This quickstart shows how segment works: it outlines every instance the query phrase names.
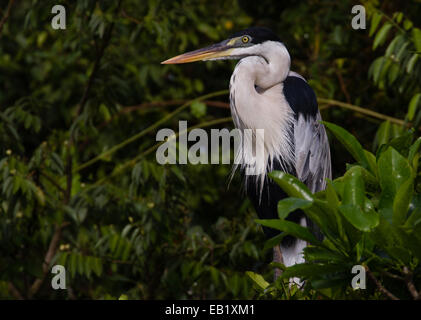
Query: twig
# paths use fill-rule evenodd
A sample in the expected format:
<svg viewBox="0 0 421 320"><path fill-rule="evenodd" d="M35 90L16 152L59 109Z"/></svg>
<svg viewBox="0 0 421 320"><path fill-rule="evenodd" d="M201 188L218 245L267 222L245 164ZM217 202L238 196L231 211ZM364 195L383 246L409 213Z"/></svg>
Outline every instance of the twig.
<svg viewBox="0 0 421 320"><path fill-rule="evenodd" d="M331 99L319 98L317 99L320 102L318 103L322 103L330 105L334 105L357 112L376 118L377 118L388 121L403 126L408 126L408 122L406 124L404 120L399 119L389 116L367 109L358 106L343 102Z"/></svg>
<svg viewBox="0 0 421 320"><path fill-rule="evenodd" d="M20 300L24 300L23 296L21 294L17 288L16 288L12 282L9 282L8 285L8 289L11 294L17 299Z"/></svg>
<svg viewBox="0 0 421 320"><path fill-rule="evenodd" d="M376 118L389 121L396 124L404 126L410 125L403 120L382 114L371 110L347 103L331 99L322 98L318 98L318 102L325 105L319 109L326 109L332 106L335 106L355 111L356 112ZM188 100L171 100L167 101L162 101L150 102L142 103L138 105L130 106L123 107L116 116L120 114L124 114L150 107L163 107L175 105L180 103L184 103ZM218 101L207 100L203 102L212 107L223 108L229 109L229 103ZM102 127L106 125L115 118L113 118L101 124L99 127Z"/></svg>
<svg viewBox="0 0 421 320"><path fill-rule="evenodd" d="M161 107L165 107L170 106L183 104L189 101L185 99L181 99L179 100L159 101L151 102L147 102L136 105L123 107L119 112L112 116L109 120L105 121L98 126L98 128L102 128L111 122L117 117L122 114L127 114L132 112L149 108ZM229 109L230 107L229 103L218 101L207 100L202 102L209 106L218 108Z"/></svg>
<svg viewBox="0 0 421 320"><path fill-rule="evenodd" d="M420 294L417 290L413 282L412 283L413 276L412 272L405 266L403 268L403 273L405 276L404 280L407 285L409 291L415 300L420 300L421 298Z"/></svg>
<svg viewBox="0 0 421 320"><path fill-rule="evenodd" d="M403 33L405 34L406 33L404 29L397 24L393 19L380 10L376 8L374 8L375 11L384 17L393 25L399 30Z"/></svg>
<svg viewBox="0 0 421 320"><path fill-rule="evenodd" d="M128 15L125 11L126 10L122 10L121 15L122 16L125 18L126 18L131 21L137 24L142 25L142 22L135 18Z"/></svg>
<svg viewBox="0 0 421 320"><path fill-rule="evenodd" d="M276 263L284 264L282 252L281 253L280 247L279 245L275 245L277 246L273 247L273 261ZM274 272L274 279L275 281L281 276L282 272L283 271L279 268L275 267Z"/></svg>
<svg viewBox="0 0 421 320"><path fill-rule="evenodd" d="M378 289L390 299L393 300L399 300L398 298L385 288L369 269L366 265L366 272L376 285Z"/></svg>
<svg viewBox="0 0 421 320"><path fill-rule="evenodd" d="M70 223L64 221L60 226L56 225L55 231L51 241L47 252L45 256L42 268L43 268L43 273L42 277L35 280L29 291L28 297L31 298L37 293L44 281L49 271L50 265L52 260L56 253L60 239L62 230L65 227Z"/></svg>
<svg viewBox="0 0 421 320"><path fill-rule="evenodd" d="M55 178L53 178L47 174L41 171L38 172L45 178L58 189L63 193L67 192L63 188L53 179Z"/></svg>
<svg viewBox="0 0 421 320"><path fill-rule="evenodd" d="M11 9L15 1L16 0L9 0L9 2L5 13L3 17L0 21L0 38L1 36L1 32L4 24L5 24L8 19L10 15Z"/></svg>
<svg viewBox="0 0 421 320"><path fill-rule="evenodd" d="M351 101L350 96L346 88L346 86L341 73L340 74L340 70L336 69L335 68L335 72L339 81L339 82L341 89L345 96L347 103L351 103Z"/></svg>
<svg viewBox="0 0 421 320"><path fill-rule="evenodd" d="M399 280L404 280L404 278L400 276L393 274L387 271L382 270L381 273L382 273L390 278L396 279Z"/></svg>

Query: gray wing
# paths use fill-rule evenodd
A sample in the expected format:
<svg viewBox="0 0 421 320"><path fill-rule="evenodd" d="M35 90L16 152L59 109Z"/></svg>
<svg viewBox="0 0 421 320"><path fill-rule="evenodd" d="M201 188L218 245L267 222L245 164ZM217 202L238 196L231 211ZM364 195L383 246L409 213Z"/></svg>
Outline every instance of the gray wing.
<svg viewBox="0 0 421 320"><path fill-rule="evenodd" d="M325 189L326 185L326 178L331 179L331 161L329 144L325 128L319 121L321 121L321 116L319 112L317 112L316 117L310 116L305 117L304 115L299 113L294 130L296 169L297 177L307 185L312 192L316 192Z"/></svg>

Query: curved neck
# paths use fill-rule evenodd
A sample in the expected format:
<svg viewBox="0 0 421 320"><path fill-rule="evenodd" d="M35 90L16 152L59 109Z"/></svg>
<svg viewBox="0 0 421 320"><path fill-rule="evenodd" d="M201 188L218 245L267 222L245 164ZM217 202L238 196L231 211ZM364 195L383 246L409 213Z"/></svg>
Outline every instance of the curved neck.
<svg viewBox="0 0 421 320"><path fill-rule="evenodd" d="M231 77L230 86L230 103L232 116L237 129L264 129L264 143L265 155L263 163L256 163L257 167L270 168L276 159L290 165L293 160L293 147L289 140L290 129L293 125L294 119L293 111L289 106L283 93L283 82L290 72L290 57L287 50L280 42L266 42L261 45L257 45L255 51L239 61ZM250 159L253 155L253 150L245 147L241 151L243 157Z"/></svg>
<svg viewBox="0 0 421 320"><path fill-rule="evenodd" d="M241 68L245 68L249 76L254 79L254 84L263 89L267 89L284 81L286 78L290 70L290 63L291 61L290 56L285 46L281 42L268 41L261 44L254 46L252 52L250 52L248 57L241 59Z"/></svg>

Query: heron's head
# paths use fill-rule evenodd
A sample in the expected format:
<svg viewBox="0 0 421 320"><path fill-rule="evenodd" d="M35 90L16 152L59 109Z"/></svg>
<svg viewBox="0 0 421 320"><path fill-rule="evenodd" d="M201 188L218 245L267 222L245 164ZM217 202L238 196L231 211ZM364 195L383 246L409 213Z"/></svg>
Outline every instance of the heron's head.
<svg viewBox="0 0 421 320"><path fill-rule="evenodd" d="M236 33L229 38L223 41L204 48L182 54L162 62L162 64L178 64L199 61L213 60L232 59L240 59L249 56L259 55L263 56L265 52L262 52L262 44L263 44L269 41L281 43L281 42L277 35L269 29L261 27L252 27Z"/></svg>

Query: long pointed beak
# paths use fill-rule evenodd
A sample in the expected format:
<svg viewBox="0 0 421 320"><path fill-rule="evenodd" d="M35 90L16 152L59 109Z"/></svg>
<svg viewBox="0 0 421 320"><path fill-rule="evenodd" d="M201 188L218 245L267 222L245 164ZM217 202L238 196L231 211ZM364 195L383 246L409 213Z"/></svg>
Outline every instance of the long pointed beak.
<svg viewBox="0 0 421 320"><path fill-rule="evenodd" d="M175 64L188 63L198 61L214 59L221 58L229 56L233 48L230 44L229 46L227 40L201 49L200 49L182 54L169 59L165 61L161 62L161 64Z"/></svg>

